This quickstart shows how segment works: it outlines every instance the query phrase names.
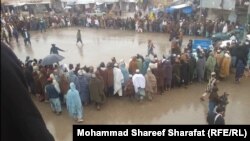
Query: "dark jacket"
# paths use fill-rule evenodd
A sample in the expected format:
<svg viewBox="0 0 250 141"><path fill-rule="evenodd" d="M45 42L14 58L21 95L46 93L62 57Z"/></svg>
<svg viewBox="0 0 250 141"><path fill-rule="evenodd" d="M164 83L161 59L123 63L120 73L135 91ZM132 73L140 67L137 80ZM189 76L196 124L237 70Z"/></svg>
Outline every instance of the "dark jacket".
<svg viewBox="0 0 250 141"><path fill-rule="evenodd" d="M59 54L58 51L65 51L57 47L53 46L52 45L50 52L50 54Z"/></svg>
<svg viewBox="0 0 250 141"><path fill-rule="evenodd" d="M56 90L54 85L53 84L49 84L45 86L46 92L47 95L49 99L52 98L58 98L59 96L59 94Z"/></svg>
<svg viewBox="0 0 250 141"><path fill-rule="evenodd" d="M24 31L23 34L24 39L30 39L30 33L28 31ZM26 36L25 32L26 34L27 32L27 38Z"/></svg>
<svg viewBox="0 0 250 141"><path fill-rule="evenodd" d="M207 118L208 125L225 125L225 121L223 116L217 113L211 112L209 112Z"/></svg>
<svg viewBox="0 0 250 141"><path fill-rule="evenodd" d="M40 113L33 102L28 92L27 86L25 82L25 78L24 78L20 64L16 56L8 46L1 41L1 77L4 82L5 83L1 83L1 141L18 141L16 140L24 141L54 141L53 137L48 130L44 121Z"/></svg>
<svg viewBox="0 0 250 141"><path fill-rule="evenodd" d="M214 121L214 124L217 125L225 125L225 121L223 116L219 114L216 114Z"/></svg>

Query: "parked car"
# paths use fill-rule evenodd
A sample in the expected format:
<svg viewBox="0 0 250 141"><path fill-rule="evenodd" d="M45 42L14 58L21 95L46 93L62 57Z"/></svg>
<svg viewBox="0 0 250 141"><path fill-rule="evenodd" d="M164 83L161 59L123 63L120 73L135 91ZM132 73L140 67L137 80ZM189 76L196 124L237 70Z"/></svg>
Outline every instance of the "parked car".
<svg viewBox="0 0 250 141"><path fill-rule="evenodd" d="M219 32L221 33L216 33L212 35L211 40L214 42L222 41L226 40L230 40L230 38L234 35L237 41L241 41L243 39L244 35L244 30L242 29L235 29L231 31L226 33L223 33Z"/></svg>
<svg viewBox="0 0 250 141"><path fill-rule="evenodd" d="M231 43L230 44L234 41L232 40L222 40L224 41L220 41L218 42L219 46L223 48L227 46L227 43ZM246 41L250 41L250 34L247 34L246 37ZM243 39L242 41L244 41Z"/></svg>

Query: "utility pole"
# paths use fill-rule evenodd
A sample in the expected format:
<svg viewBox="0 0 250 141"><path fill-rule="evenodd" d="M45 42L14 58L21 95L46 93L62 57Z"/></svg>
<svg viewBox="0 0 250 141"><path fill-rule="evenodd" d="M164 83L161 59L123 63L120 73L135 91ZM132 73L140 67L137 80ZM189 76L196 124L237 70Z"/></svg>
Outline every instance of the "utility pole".
<svg viewBox="0 0 250 141"><path fill-rule="evenodd" d="M246 41L248 32L250 31L249 27L250 28L249 24L250 26L250 3L248 6L247 15L247 19L245 24L244 33L243 37L242 44Z"/></svg>
<svg viewBox="0 0 250 141"><path fill-rule="evenodd" d="M247 17L245 25L244 32L243 42L245 42L247 37L246 36L250 30L250 5L249 3L248 8Z"/></svg>
<svg viewBox="0 0 250 141"><path fill-rule="evenodd" d="M224 0L221 0L221 4L220 5L222 9L222 17L224 20Z"/></svg>
<svg viewBox="0 0 250 141"><path fill-rule="evenodd" d="M247 32L249 32L250 30L250 3L248 6L247 20Z"/></svg>
<svg viewBox="0 0 250 141"><path fill-rule="evenodd" d="M200 5L199 9L200 7L199 13L199 17L198 21L200 22L201 21L202 11L202 6L203 0L200 0Z"/></svg>

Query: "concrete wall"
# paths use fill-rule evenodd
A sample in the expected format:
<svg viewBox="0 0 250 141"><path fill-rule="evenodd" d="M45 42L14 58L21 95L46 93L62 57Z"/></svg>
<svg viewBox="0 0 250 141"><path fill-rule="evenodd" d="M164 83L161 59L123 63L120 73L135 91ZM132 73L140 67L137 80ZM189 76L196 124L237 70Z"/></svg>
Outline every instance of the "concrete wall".
<svg viewBox="0 0 250 141"><path fill-rule="evenodd" d="M214 20L215 19L222 16L224 19L228 19L228 17L231 12L232 11L227 10L211 9L209 9L208 14L208 19ZM241 23L245 23L247 19L247 13L240 13L237 11L236 10L237 17L237 21L239 21Z"/></svg>

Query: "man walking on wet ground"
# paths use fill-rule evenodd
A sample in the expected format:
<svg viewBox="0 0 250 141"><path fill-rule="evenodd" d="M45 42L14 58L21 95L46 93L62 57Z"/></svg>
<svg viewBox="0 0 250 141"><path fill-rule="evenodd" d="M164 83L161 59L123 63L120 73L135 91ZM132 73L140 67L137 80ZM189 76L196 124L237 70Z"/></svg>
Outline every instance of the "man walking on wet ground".
<svg viewBox="0 0 250 141"><path fill-rule="evenodd" d="M42 17L39 22L39 28L41 33L44 32L46 32L46 25L44 24L46 24L44 20L43 19Z"/></svg>
<svg viewBox="0 0 250 141"><path fill-rule="evenodd" d="M202 101L204 101L204 99L206 95L211 93L213 89L216 85L217 81L216 77L216 73L214 72L211 73L211 78L210 78L205 92L200 99Z"/></svg>
<svg viewBox="0 0 250 141"><path fill-rule="evenodd" d="M155 48L153 42L150 40L148 40L148 51L147 55L149 56L150 54L154 56L155 55L153 49Z"/></svg>
<svg viewBox="0 0 250 141"><path fill-rule="evenodd" d="M18 38L19 38L19 34L17 28L14 28L13 31L13 35L16 40L16 43L19 43Z"/></svg>
<svg viewBox="0 0 250 141"><path fill-rule="evenodd" d="M224 108L220 106L218 106L215 111L216 112L212 112L208 113L207 119L208 125L225 125L225 118L224 120L225 114L225 108Z"/></svg>
<svg viewBox="0 0 250 141"><path fill-rule="evenodd" d="M31 47L30 34L27 30L28 29L24 29L23 36L25 45L26 47L28 42Z"/></svg>
<svg viewBox="0 0 250 141"><path fill-rule="evenodd" d="M76 45L79 43L77 42L81 42L81 45L83 45L81 36L81 32L80 29L78 29L77 34L77 38Z"/></svg>
<svg viewBox="0 0 250 141"><path fill-rule="evenodd" d="M65 51L55 46L55 44L52 44L52 46L50 50L50 54L55 54L59 55L58 51L60 51L64 52Z"/></svg>

